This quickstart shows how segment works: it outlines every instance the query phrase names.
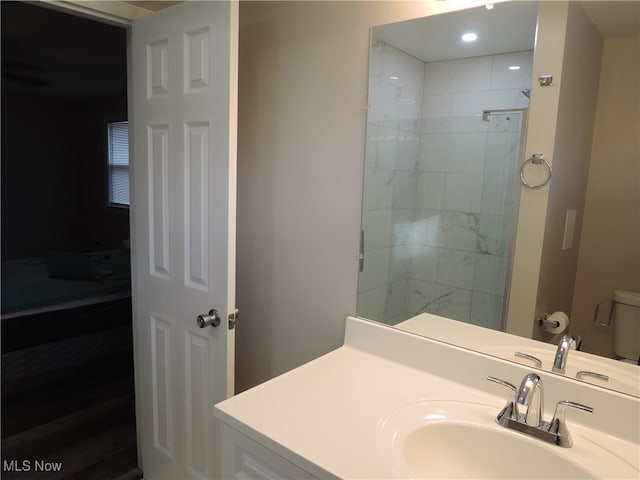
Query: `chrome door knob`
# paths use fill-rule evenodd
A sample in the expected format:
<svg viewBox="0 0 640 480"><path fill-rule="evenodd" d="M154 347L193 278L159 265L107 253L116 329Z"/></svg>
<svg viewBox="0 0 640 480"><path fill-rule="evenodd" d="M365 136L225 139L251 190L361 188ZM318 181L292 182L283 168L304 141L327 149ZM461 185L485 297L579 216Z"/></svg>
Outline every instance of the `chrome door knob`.
<svg viewBox="0 0 640 480"><path fill-rule="evenodd" d="M204 328L208 326L218 327L220 325L221 321L217 310L211 309L208 314L204 315L197 315L196 322L199 328Z"/></svg>

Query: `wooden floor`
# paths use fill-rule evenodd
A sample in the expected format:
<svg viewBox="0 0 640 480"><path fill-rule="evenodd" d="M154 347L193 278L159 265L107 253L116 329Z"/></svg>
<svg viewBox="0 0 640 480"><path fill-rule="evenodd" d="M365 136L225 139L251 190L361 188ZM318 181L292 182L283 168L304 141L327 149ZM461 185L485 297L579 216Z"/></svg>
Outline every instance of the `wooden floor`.
<svg viewBox="0 0 640 480"><path fill-rule="evenodd" d="M137 466L133 372L130 353L91 361L79 366L55 370L42 375L2 385L2 480L24 480L37 479L130 480L143 478Z"/></svg>

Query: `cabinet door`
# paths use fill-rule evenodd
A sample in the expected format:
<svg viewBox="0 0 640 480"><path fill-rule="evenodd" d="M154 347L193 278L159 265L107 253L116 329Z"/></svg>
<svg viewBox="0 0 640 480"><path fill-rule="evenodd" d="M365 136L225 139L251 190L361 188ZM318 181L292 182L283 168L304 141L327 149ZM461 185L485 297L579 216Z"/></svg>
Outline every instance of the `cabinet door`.
<svg viewBox="0 0 640 480"><path fill-rule="evenodd" d="M261 480L286 479L313 479L317 478L296 465L266 448L257 442L242 434L227 425L222 424L222 445L221 478L226 479L257 479Z"/></svg>

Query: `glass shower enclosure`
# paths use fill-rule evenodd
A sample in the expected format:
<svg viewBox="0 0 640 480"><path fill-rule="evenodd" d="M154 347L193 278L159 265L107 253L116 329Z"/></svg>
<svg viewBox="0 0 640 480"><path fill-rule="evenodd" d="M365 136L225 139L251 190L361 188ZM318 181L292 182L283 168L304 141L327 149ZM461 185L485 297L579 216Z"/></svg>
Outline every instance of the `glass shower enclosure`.
<svg viewBox="0 0 640 480"><path fill-rule="evenodd" d="M359 280L357 314L373 320L393 325L424 312L500 330L505 312L510 262L514 240L521 155L526 109L520 108L512 111L501 111L475 115L443 118L402 119L393 125L388 122L370 122L368 126L363 201L363 260ZM393 151L394 162L384 160Z"/></svg>

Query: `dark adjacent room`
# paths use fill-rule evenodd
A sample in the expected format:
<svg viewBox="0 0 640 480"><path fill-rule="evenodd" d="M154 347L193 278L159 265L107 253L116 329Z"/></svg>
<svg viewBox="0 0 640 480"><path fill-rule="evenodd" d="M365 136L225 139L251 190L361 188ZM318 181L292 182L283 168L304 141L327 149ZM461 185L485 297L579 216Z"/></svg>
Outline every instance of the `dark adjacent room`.
<svg viewBox="0 0 640 480"><path fill-rule="evenodd" d="M142 477L137 465L133 370L128 191L126 30L31 4L2 1L1 6L2 62L1 173L2 203L1 270L2 302L2 461L16 461L8 472L3 466L2 478L134 479ZM62 463L61 472L20 472L20 467L38 459Z"/></svg>

